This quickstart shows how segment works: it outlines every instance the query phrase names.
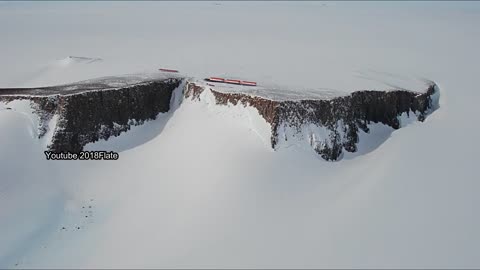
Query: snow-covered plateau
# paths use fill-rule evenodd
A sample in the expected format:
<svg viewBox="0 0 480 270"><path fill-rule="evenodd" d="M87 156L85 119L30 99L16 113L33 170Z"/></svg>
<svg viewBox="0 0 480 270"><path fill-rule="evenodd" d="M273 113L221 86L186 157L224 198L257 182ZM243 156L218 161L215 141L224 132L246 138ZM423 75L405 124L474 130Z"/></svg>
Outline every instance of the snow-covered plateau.
<svg viewBox="0 0 480 270"><path fill-rule="evenodd" d="M0 268L480 268L480 185L478 177L478 123L480 93L477 89L480 40L480 3L474 2L223 2L0 2L0 60ZM45 150L77 152L81 150L118 151L118 160L46 160ZM258 82L256 87L207 82L209 76ZM179 69L179 73L159 72L159 68Z"/></svg>

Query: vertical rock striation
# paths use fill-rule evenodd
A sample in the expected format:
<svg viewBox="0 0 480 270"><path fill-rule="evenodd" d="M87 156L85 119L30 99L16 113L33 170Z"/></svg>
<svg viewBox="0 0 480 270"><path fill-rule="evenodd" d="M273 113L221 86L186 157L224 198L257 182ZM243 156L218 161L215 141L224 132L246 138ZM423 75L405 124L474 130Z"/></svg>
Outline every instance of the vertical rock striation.
<svg viewBox="0 0 480 270"><path fill-rule="evenodd" d="M287 141L301 141L311 148L326 160L339 160L345 152L357 152L360 131L368 133L370 123L380 123L395 129L402 127L399 118L403 115L414 117L419 121L423 121L427 115L437 107L435 95L438 95L438 87L432 82L419 91L395 90L383 91L363 90L344 95L321 98L317 97L297 99L289 98L276 99L268 96L241 92L227 92L209 87L194 81L186 81L183 90L183 98L200 101L205 90L213 95L215 104L222 106L229 104L255 107L260 116L270 125L271 132L270 139L271 146L274 150ZM49 135L48 149L57 152L80 152L86 144L118 135L130 129L131 125L139 125L146 121L155 119L159 113L169 112L173 92L185 79L181 78L143 79L124 77L109 77L68 85L39 88L0 89L0 102L6 103L19 99L29 100L34 114L38 119L38 138Z"/></svg>
<svg viewBox="0 0 480 270"><path fill-rule="evenodd" d="M16 99L29 99L35 112L39 119L39 138L46 134L48 123L54 115L58 115L58 119L54 129L48 149L57 152L80 152L86 144L118 135L123 132L129 130L132 125L139 125L146 121L155 119L159 113L164 113L169 111L173 91L180 85L182 79L167 79L167 80L143 82L138 84L123 86L116 88L96 88L83 91L81 84L76 86L74 94L56 86L58 93L51 88L38 89L1 89L0 94L0 101L7 102ZM25 95L35 90L37 95L33 96ZM9 93L9 96L1 96L2 92ZM42 92L48 93L45 97Z"/></svg>
<svg viewBox="0 0 480 270"><path fill-rule="evenodd" d="M271 126L271 147L275 149L280 141L286 141L296 136L306 138L311 147L326 160L337 160L342 157L343 151L356 152L359 139L359 130L369 133L368 124L373 123L381 123L396 129L400 128L399 118L404 112L408 115L413 114L419 121L423 121L426 117L435 107L432 97L438 90L434 82L427 84L425 91L417 92L402 90L378 91L367 90L354 92L348 95L325 99L281 100L273 100L268 98L242 93L221 92L209 89L215 98L216 104L223 105L230 103L234 105L240 104L256 108L258 112ZM197 100L206 88L190 82L186 84L184 93L186 98ZM305 127L312 126L325 130L320 136L314 132L303 134Z"/></svg>

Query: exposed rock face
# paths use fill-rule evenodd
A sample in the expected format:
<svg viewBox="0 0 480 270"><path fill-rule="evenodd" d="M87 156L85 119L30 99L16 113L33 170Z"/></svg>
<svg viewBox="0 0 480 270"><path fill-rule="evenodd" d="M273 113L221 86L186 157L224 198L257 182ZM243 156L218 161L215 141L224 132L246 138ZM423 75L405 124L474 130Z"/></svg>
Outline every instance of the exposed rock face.
<svg viewBox="0 0 480 270"><path fill-rule="evenodd" d="M181 83L182 79L168 79L159 81L152 81L116 88L96 88L82 89L81 85L71 94L56 93L53 88L45 88L43 92L38 89L4 89L0 91L0 101L10 101L14 99L29 99L40 120L39 137L45 134L48 123L54 114L58 115L58 120L51 141L48 146L49 150L60 152L64 151L77 152L81 151L86 144L101 139L108 139L130 129L131 126L141 124L145 121L154 119L160 113L169 111L172 93ZM40 96L15 96L21 93L35 91ZM42 96L43 93L53 94L54 95ZM4 92L10 96L1 96Z"/></svg>
<svg viewBox="0 0 480 270"><path fill-rule="evenodd" d="M214 96L217 104L222 105L229 103L255 107L259 113L271 126L271 146L275 149L281 139L285 141L292 139L285 129L293 129L295 134L301 134L304 127L311 125L324 128L327 132L322 137L314 136L317 134L302 134L308 136L310 146L326 160L338 160L342 155L343 151L353 152L357 151L359 129L368 132L368 123L381 123L396 129L400 128L399 116L405 113L409 114L414 113L419 121L423 121L434 105L432 101L432 96L436 91L436 86L432 81L424 92L415 92L403 90L383 91L358 91L347 95L325 100L319 99L292 101L277 101L241 93L224 93L209 89ZM200 95L205 89L193 83L187 83L184 93L186 98L199 99Z"/></svg>
<svg viewBox="0 0 480 270"><path fill-rule="evenodd" d="M66 151L77 152L82 150L84 145L88 143L118 135L123 132L129 130L131 125L140 124L147 120L154 120L159 113L170 111L170 102L173 90L179 85L179 81L174 83L154 82L115 90L91 92L79 95L65 96L60 96L58 101L60 118L57 127L60 132L55 132L50 148L53 151Z"/></svg>
<svg viewBox="0 0 480 270"><path fill-rule="evenodd" d="M195 82L186 81L183 90L184 99L200 100L203 92L210 91L219 106L230 104L254 107L270 126L271 130L270 143L274 150L287 141L302 140L325 160L339 160L345 151L356 152L360 131L369 132L369 123L381 123L396 129L402 127L399 118L402 114L412 115L422 122L435 106L432 97L439 91L433 81L418 92L402 90L378 91L366 90L328 98L307 98L299 100L277 100L242 92L223 92ZM39 88L7 89L0 89L0 102L7 102L18 99L29 100L32 108L39 121L38 138L45 136L55 115L56 122L50 135L48 149L57 152L67 151L74 152L81 151L86 144L118 135L131 127L153 119L160 113L169 111L173 92L186 79L180 78L156 78L108 77L69 85Z"/></svg>

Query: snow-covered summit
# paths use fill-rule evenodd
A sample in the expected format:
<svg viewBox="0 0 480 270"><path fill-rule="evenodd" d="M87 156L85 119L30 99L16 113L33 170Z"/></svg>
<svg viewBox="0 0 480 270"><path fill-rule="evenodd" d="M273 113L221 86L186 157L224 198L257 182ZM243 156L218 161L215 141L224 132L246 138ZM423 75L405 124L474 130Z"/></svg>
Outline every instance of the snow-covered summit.
<svg viewBox="0 0 480 270"><path fill-rule="evenodd" d="M412 77L395 75L388 73L370 72L359 73L363 80L360 80L357 86L347 89L323 88L323 82L319 80L317 88L303 88L287 87L262 81L258 82L257 86L237 85L213 82L208 82L202 79L194 79L188 80L200 86L206 87L219 92L228 93L241 93L276 101L320 100L330 100L337 97L346 96L357 91L394 91L403 90L418 93L418 94L425 93L434 82L427 79Z"/></svg>
<svg viewBox="0 0 480 270"><path fill-rule="evenodd" d="M14 88L0 89L0 95L12 94L35 95L72 94L86 91L105 90L120 88L146 83L171 79L185 79L200 86L210 88L213 90L224 93L237 93L250 95L276 101L320 100L330 100L337 97L346 96L353 92L366 90L379 91L388 91L403 90L418 93L425 93L432 84L434 84L431 80L420 78L396 75L383 72L375 72L371 71L367 72L358 73L360 78L374 83L359 83L357 87L342 90L330 88L324 88L320 80L317 88L302 88L288 87L260 80L256 86L236 85L223 83L209 82L202 78L197 78L180 73L158 72L141 73L111 76L89 79L71 83L53 86L25 88ZM82 61L86 59L81 58Z"/></svg>
<svg viewBox="0 0 480 270"><path fill-rule="evenodd" d="M0 88L0 96L5 95L41 95L39 96L61 94L61 95L78 93L90 91L108 90L128 87L141 84L180 78L181 75L160 73L143 73L126 75L116 76L109 76L92 79L61 85L41 87L23 88Z"/></svg>

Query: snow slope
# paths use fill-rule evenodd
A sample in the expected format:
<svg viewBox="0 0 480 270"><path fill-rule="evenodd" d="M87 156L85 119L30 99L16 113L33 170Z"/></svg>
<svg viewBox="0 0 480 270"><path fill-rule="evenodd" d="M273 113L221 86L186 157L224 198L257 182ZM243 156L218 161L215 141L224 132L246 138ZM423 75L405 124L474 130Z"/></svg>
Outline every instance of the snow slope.
<svg viewBox="0 0 480 270"><path fill-rule="evenodd" d="M201 103L187 101L168 115L116 138L128 143L111 141L90 145L91 149L109 147L122 151L118 161L92 162L46 162L40 142L31 139L30 121L25 115L11 110L0 110L0 268L105 267L249 267L431 268L478 268L480 264L479 204L477 123L479 93L477 89L480 7L478 3L363 3L259 2L221 2L220 6L209 2L87 3L1 3L0 24L0 34L10 38L0 44L2 86L34 86L29 72L51 60L71 55L90 55L104 59L87 65L93 68L36 80L49 85L111 75L151 71L164 64L201 77L230 74L287 87L352 89L358 81L372 81L353 77L367 70L397 74L387 83L398 85L401 76L433 79L441 89L440 108L421 123L413 123L392 133L379 131L378 141L385 140L375 151L368 151L369 144L363 144L362 155L333 163L323 161L314 154L293 146L274 153L262 139L262 123L254 112L243 114L242 108L220 109ZM149 138L133 149L128 142L142 134Z"/></svg>

